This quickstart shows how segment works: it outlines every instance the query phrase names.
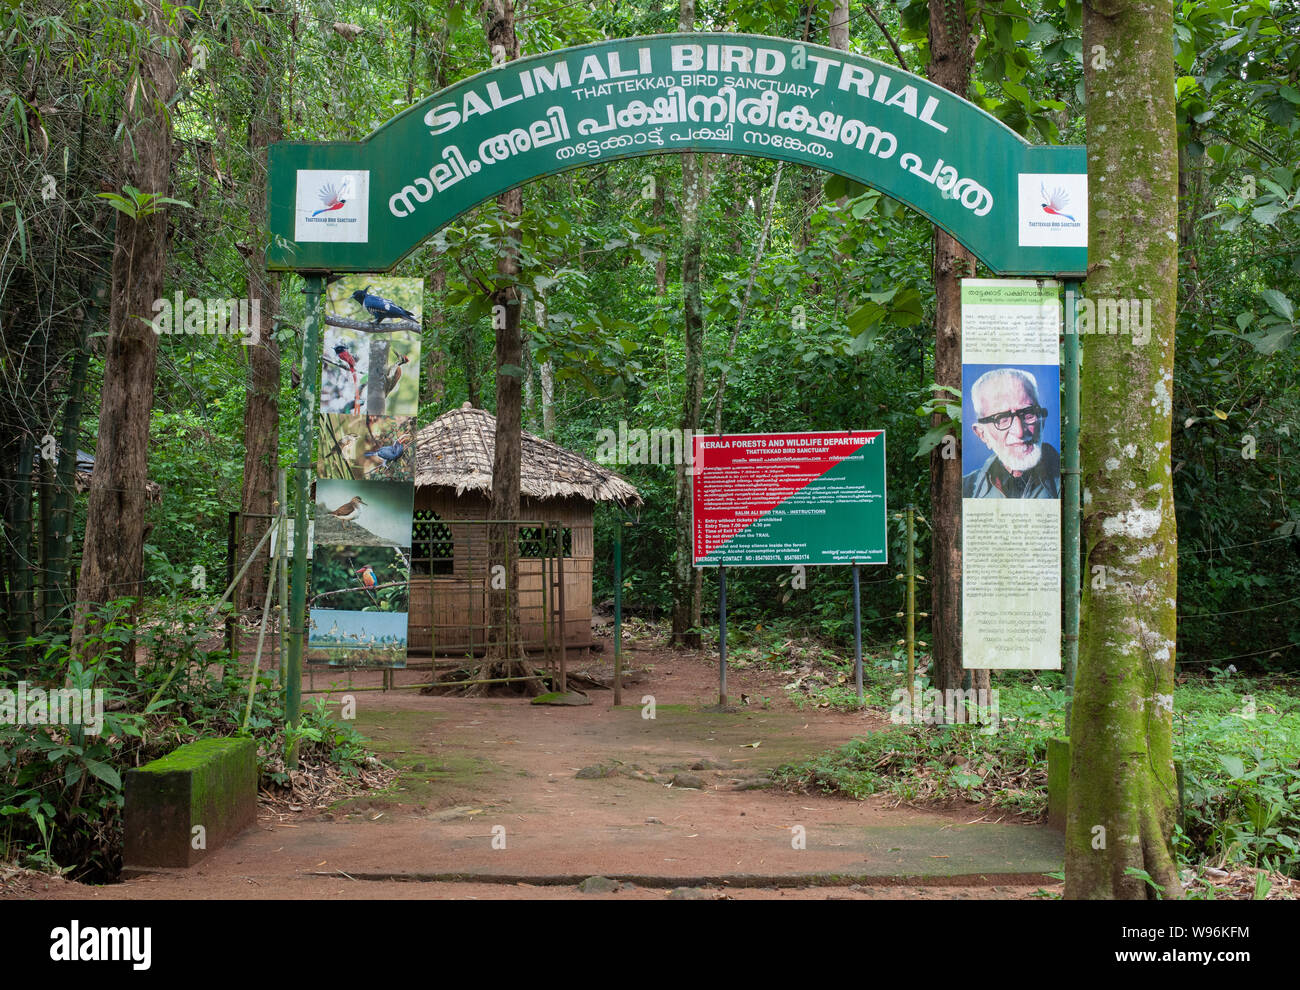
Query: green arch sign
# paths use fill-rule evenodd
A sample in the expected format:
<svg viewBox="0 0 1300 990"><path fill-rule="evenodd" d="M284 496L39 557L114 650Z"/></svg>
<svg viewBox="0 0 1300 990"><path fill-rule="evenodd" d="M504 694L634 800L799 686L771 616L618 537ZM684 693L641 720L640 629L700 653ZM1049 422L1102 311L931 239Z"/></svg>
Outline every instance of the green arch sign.
<svg viewBox="0 0 1300 990"><path fill-rule="evenodd" d="M998 275L1084 276L1086 268L1087 220L1086 152L1082 146L1031 146L993 116L922 78L867 58L824 47L759 36L707 33L663 35L601 42L510 61L438 92L393 118L360 143L277 143L270 148L268 268L288 271L387 272L441 227L478 204L513 186L579 166L643 155L694 151L751 155L816 167L873 187L917 210L957 239Z"/></svg>

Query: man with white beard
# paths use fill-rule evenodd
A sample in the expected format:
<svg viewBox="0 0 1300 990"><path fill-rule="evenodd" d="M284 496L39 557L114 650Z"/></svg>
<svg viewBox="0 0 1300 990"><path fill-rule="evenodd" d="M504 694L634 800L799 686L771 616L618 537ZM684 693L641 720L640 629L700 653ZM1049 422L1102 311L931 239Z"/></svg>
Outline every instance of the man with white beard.
<svg viewBox="0 0 1300 990"><path fill-rule="evenodd" d="M1010 367L986 372L971 386L971 399L977 418L971 430L993 452L980 468L963 477L963 498L1060 498L1060 468L1058 451L1041 440L1047 411L1041 404L1036 379L1028 372Z"/></svg>

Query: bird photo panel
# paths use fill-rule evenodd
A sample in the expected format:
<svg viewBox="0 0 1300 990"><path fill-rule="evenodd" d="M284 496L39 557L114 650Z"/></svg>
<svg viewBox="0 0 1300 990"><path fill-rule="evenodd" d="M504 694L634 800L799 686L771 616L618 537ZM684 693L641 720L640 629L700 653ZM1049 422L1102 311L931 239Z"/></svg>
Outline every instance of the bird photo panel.
<svg viewBox="0 0 1300 990"><path fill-rule="evenodd" d="M423 281L362 274L337 278L327 287L322 357L310 632L308 659L338 665L390 667L405 666L416 427L423 290Z"/></svg>
<svg viewBox="0 0 1300 990"><path fill-rule="evenodd" d="M319 436L317 474L319 478L362 480L413 481L415 418L356 415L326 414L319 417Z"/></svg>
<svg viewBox="0 0 1300 990"><path fill-rule="evenodd" d="M411 416L417 412L421 314L423 289L422 280L361 275L341 277L328 287L325 308L326 329L322 356L321 413Z"/></svg>
<svg viewBox="0 0 1300 990"><path fill-rule="evenodd" d="M348 610L363 612L408 612L409 548L401 547L341 545L317 543L313 557L310 595L312 608Z"/></svg>
<svg viewBox="0 0 1300 990"><path fill-rule="evenodd" d="M362 482L339 479L317 479L316 487L315 539L322 544L349 544L359 546L386 546L409 547L411 543L413 505L413 485L401 482L370 481Z"/></svg>
<svg viewBox="0 0 1300 990"><path fill-rule="evenodd" d="M406 663L407 617L406 613L382 613L348 610L327 610L312 608L309 613L308 645L305 658L312 663L327 663L333 666L402 668Z"/></svg>

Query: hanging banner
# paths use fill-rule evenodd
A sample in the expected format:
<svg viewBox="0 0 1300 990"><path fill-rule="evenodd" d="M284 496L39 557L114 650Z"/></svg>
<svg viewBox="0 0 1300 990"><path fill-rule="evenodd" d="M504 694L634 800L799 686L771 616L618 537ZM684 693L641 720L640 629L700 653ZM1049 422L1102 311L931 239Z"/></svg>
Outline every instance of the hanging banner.
<svg viewBox="0 0 1300 990"><path fill-rule="evenodd" d="M694 565L775 566L842 564L883 564L887 562L884 430L813 433L749 434L693 437L692 484Z"/></svg>
<svg viewBox="0 0 1300 990"><path fill-rule="evenodd" d="M419 280L354 275L334 282L326 291L312 562L311 603L307 660L344 666L403 667L406 661L411 535L414 494L413 475L423 283Z"/></svg>
<svg viewBox="0 0 1300 990"><path fill-rule="evenodd" d="M964 668L1060 669L1061 620L1060 383L1059 358L1060 311L1059 284L1052 280L1006 280L962 279L963 430L962 596Z"/></svg>

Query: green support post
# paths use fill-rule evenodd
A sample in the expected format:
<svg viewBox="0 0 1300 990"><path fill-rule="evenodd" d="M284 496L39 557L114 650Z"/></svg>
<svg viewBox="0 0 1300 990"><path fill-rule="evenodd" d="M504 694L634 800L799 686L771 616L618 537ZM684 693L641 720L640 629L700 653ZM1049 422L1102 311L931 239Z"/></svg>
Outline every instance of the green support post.
<svg viewBox="0 0 1300 990"><path fill-rule="evenodd" d="M915 700L915 586L916 582L915 561L915 543L914 506L909 503L905 508L906 531L906 622L905 631L908 687L910 711L916 711Z"/></svg>
<svg viewBox="0 0 1300 990"><path fill-rule="evenodd" d="M311 454L319 398L317 381L320 369L320 305L324 282L321 273L305 274L306 313L300 388L300 413L297 450L293 570L291 586L291 620L285 691L286 726L297 729L300 721L302 666L306 624L308 521L308 504L312 473ZM297 768L297 745L286 752L287 769Z"/></svg>
<svg viewBox="0 0 1300 990"><path fill-rule="evenodd" d="M1065 731L1069 730L1070 707L1077 664L1080 621L1081 569L1080 471L1080 371L1081 349L1076 320L1076 302L1081 282L1075 279L1066 279L1064 317L1064 378L1062 474L1062 527L1064 598L1064 663L1067 698Z"/></svg>
<svg viewBox="0 0 1300 990"><path fill-rule="evenodd" d="M624 523L621 512L616 508L617 515L615 529L614 562L614 690L613 704L616 708L621 704L622 682L621 630L622 618L622 531Z"/></svg>

